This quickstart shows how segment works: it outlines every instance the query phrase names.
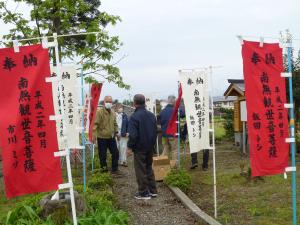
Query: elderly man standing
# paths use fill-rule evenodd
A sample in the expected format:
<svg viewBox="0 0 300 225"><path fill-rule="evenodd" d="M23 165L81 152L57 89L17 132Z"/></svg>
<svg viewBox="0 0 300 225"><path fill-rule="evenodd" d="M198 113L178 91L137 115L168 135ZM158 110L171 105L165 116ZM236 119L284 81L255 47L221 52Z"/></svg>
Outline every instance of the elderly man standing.
<svg viewBox="0 0 300 225"><path fill-rule="evenodd" d="M157 196L157 192L155 179L153 169L152 170L153 155L155 147L157 135L157 129L156 118L154 114L146 110L145 105L145 97L140 94L134 96L134 105L136 109L129 121L129 130L128 151L128 155L132 149L134 156L134 164L137 182L138 184L138 193L134 197L137 199L147 200Z"/></svg>
<svg viewBox="0 0 300 225"><path fill-rule="evenodd" d="M123 106L122 104L118 104L116 108L117 108L117 113L116 115L118 127L118 133L117 144L119 151L119 162L121 166L127 167L127 153L126 155L128 136L128 118L126 114L124 112Z"/></svg>
<svg viewBox="0 0 300 225"><path fill-rule="evenodd" d="M172 135L168 135L166 132L170 118L171 118L173 112L176 99L176 97L174 96L169 96L168 99L168 104L161 112L159 116L160 118L161 127L162 131L162 135L163 151L162 155L166 155L167 156L171 159L173 160L177 160L177 153L178 143L177 138Z"/></svg>
<svg viewBox="0 0 300 225"><path fill-rule="evenodd" d="M116 120L116 115L112 108L112 104L113 100L111 96L105 96L104 101L104 107L99 109L97 112L94 127L94 137L98 138L97 139L100 163L101 171L108 172L106 159L107 157L107 147L111 153L112 159L112 167L111 172L118 175L120 174L118 168L119 153L117 148L116 139L115 139L118 134L118 128Z"/></svg>

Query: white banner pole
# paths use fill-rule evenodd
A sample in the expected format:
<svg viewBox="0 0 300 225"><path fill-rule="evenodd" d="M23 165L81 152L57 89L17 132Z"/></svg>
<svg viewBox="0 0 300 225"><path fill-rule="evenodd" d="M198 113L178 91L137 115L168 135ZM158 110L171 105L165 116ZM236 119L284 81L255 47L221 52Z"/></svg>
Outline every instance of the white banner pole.
<svg viewBox="0 0 300 225"><path fill-rule="evenodd" d="M209 68L209 69L210 91L210 105L211 109L212 133L212 139L213 157L213 174L214 198L214 215L216 219L217 217L217 191L216 174L216 159L215 148L215 144L214 119L214 112L213 103L212 92L213 88L212 75L212 67Z"/></svg>
<svg viewBox="0 0 300 225"><path fill-rule="evenodd" d="M76 210L73 185L71 169L70 156L70 150L68 147L66 150L66 162L67 166L68 182L69 186L68 187L70 191L71 205L72 210L73 224L76 225L77 225L77 221ZM59 61L59 54L58 47L57 34L54 34L55 50L55 54L57 70L58 74L57 75L59 79L59 87L62 81L62 75L60 70L61 64ZM65 119L63 119L63 126L64 134L65 136L66 123ZM63 104L61 104L61 109L62 113L65 113ZM60 87L60 93L62 97L62 91ZM66 138L65 140L66 144L68 140Z"/></svg>

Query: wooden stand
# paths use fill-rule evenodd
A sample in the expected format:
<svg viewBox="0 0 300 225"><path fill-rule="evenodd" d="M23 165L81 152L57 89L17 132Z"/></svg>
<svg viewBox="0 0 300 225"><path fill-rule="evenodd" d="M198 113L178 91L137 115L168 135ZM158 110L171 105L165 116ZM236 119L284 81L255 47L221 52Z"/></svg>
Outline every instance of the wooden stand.
<svg viewBox="0 0 300 225"><path fill-rule="evenodd" d="M153 157L153 169L156 181L163 181L166 176L170 171L171 170L170 161L167 156L160 156L156 157Z"/></svg>

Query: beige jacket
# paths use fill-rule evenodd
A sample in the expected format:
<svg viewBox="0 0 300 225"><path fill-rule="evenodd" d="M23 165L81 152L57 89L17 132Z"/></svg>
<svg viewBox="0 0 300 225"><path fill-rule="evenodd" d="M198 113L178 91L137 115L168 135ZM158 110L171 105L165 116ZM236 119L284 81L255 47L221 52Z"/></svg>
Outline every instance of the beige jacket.
<svg viewBox="0 0 300 225"><path fill-rule="evenodd" d="M118 131L118 126L116 120L116 115L114 111L112 109L110 112L104 108L101 108L97 110L97 112L93 130L93 136L98 138L109 139L113 137Z"/></svg>

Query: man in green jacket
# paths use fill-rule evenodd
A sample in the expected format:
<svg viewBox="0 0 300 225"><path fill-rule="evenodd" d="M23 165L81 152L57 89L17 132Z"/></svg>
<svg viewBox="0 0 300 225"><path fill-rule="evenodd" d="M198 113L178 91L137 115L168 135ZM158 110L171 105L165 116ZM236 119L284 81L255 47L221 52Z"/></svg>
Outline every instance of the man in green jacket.
<svg viewBox="0 0 300 225"><path fill-rule="evenodd" d="M114 174L119 174L118 165L119 153L116 142L116 136L118 136L118 128L116 120L116 115L112 108L112 104L113 100L111 96L106 96L104 99L104 107L99 109L97 112L94 127L93 129L94 133L94 137L97 138L100 163L101 170L108 172L106 159L107 155L107 147L112 155L112 168L111 172Z"/></svg>

